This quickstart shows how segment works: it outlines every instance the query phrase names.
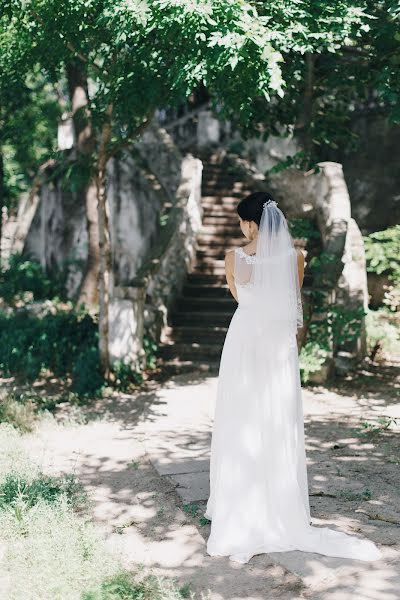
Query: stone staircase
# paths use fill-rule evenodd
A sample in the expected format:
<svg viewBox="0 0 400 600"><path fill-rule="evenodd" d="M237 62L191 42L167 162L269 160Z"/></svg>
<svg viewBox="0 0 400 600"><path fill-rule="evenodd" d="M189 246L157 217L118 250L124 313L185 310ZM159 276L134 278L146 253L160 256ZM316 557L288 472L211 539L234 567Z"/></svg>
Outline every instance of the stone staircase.
<svg viewBox="0 0 400 600"><path fill-rule="evenodd" d="M232 296L226 283L224 268L225 250L235 246L244 245L245 241L240 229L236 207L241 198L250 192L234 173L230 172L220 163L217 155L201 156L203 164L202 198L203 214L203 225L197 240L196 260L192 272L188 274L180 296L172 310L167 342L160 347L159 355L163 360L164 366L177 367L181 370L201 369L214 371L218 370L220 355L229 323L237 304Z"/></svg>
<svg viewBox="0 0 400 600"><path fill-rule="evenodd" d="M218 370L222 347L229 324L237 304L230 292L225 280L224 259L226 249L247 244L240 228L236 207L241 198L254 191L246 188L240 177L227 165L220 161L218 155L201 156L203 164L202 199L203 213L203 225L197 240L196 260L192 272L188 274L180 296L177 300L170 314L170 326L167 331L167 341L160 346L158 354L162 367L177 371L207 370L215 374ZM304 284L310 286L310 279L308 275Z"/></svg>

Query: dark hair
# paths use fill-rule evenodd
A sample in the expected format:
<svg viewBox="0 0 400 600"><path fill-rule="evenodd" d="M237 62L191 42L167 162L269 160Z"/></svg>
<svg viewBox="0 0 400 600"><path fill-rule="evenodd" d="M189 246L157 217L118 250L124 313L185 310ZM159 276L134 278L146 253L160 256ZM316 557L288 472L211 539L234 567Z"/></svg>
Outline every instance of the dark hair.
<svg viewBox="0 0 400 600"><path fill-rule="evenodd" d="M241 200L237 206L237 212L242 219L248 221L255 221L258 227L260 224L263 208L263 204L268 200L274 200L270 193L264 192L256 192L247 196Z"/></svg>

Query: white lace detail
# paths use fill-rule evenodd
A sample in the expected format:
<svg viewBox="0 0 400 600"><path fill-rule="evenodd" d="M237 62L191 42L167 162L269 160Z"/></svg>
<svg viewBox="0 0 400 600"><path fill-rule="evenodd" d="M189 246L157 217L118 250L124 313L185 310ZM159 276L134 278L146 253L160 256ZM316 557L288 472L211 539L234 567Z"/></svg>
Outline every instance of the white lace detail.
<svg viewBox="0 0 400 600"><path fill-rule="evenodd" d="M241 257L245 258L247 264L255 264L256 262L256 256L254 255L248 255L240 246L239 248L235 248L235 249Z"/></svg>

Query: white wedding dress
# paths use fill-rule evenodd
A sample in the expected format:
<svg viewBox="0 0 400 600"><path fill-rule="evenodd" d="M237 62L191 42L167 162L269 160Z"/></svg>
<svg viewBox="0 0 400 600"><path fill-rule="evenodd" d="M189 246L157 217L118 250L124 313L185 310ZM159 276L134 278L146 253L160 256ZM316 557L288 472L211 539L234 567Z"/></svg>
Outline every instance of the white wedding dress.
<svg viewBox="0 0 400 600"><path fill-rule="evenodd" d="M211 522L211 531L207 544L207 553L212 556L228 556L234 561L247 563L254 554L295 550L370 561L381 558L381 552L373 542L324 527L311 526L304 435L303 411L296 334L272 319L253 301L254 287L248 284L235 280L239 304L232 318L225 340L221 357L215 404L211 449L210 474L210 490L205 515ZM237 248L235 258L237 266L242 261L251 269L252 258L241 248Z"/></svg>

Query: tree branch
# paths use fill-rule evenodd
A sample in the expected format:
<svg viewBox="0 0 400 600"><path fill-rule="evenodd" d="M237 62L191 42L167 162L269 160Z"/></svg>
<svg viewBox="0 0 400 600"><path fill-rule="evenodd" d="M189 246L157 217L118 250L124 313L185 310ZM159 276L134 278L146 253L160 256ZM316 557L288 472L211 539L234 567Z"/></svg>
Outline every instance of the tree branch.
<svg viewBox="0 0 400 600"><path fill-rule="evenodd" d="M108 73L107 70L101 67L94 62L90 61L86 56L76 49L72 43L62 37L59 32L59 37L69 50L85 64L89 64L89 65L93 66L96 71L102 74L104 73ZM33 10L29 10L30 14L44 27L46 26L45 22L42 18L37 12Z"/></svg>

